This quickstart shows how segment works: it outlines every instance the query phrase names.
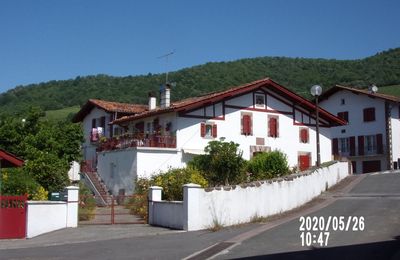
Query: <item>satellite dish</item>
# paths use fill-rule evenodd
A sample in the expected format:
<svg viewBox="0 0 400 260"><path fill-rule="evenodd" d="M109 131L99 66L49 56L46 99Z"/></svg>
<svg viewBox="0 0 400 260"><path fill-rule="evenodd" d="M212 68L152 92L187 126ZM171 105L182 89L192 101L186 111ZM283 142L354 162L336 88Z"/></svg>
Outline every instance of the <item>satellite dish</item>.
<svg viewBox="0 0 400 260"><path fill-rule="evenodd" d="M374 94L378 92L378 87L375 85L371 85L369 88L369 92Z"/></svg>

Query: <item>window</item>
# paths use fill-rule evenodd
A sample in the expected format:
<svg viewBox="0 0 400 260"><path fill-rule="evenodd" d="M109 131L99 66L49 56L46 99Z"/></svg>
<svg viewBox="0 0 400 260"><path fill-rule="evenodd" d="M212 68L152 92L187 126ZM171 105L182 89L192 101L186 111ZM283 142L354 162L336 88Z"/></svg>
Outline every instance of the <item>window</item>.
<svg viewBox="0 0 400 260"><path fill-rule="evenodd" d="M213 123L206 123L202 122L200 126L201 128L200 133L201 131L201 137L206 138L216 138L217 136L217 125Z"/></svg>
<svg viewBox="0 0 400 260"><path fill-rule="evenodd" d="M350 152L350 147L349 138L339 138L339 153L343 155L344 154L346 154Z"/></svg>
<svg viewBox="0 0 400 260"><path fill-rule="evenodd" d="M339 112L337 115L338 117L346 121L346 122L350 122L348 120L348 111L343 111L345 112Z"/></svg>
<svg viewBox="0 0 400 260"><path fill-rule="evenodd" d="M278 117L274 116L269 116L268 119L268 136L271 137L275 138L279 137L278 124Z"/></svg>
<svg viewBox="0 0 400 260"><path fill-rule="evenodd" d="M255 94L255 107L264 108L265 108L265 95L263 94Z"/></svg>
<svg viewBox="0 0 400 260"><path fill-rule="evenodd" d="M365 108L363 111L363 114L364 122L368 122L375 121L375 108L373 107L369 108Z"/></svg>
<svg viewBox="0 0 400 260"><path fill-rule="evenodd" d="M341 105L345 105L345 99L343 97L340 102Z"/></svg>
<svg viewBox="0 0 400 260"><path fill-rule="evenodd" d="M241 116L241 134L244 135L252 135L252 114L244 114L244 112Z"/></svg>
<svg viewBox="0 0 400 260"><path fill-rule="evenodd" d="M364 136L364 145L365 153L368 154L375 154L377 152L377 148L376 135L366 135L368 136Z"/></svg>
<svg viewBox="0 0 400 260"><path fill-rule="evenodd" d="M301 128L300 127L299 132L300 143L309 143L309 133L308 128Z"/></svg>

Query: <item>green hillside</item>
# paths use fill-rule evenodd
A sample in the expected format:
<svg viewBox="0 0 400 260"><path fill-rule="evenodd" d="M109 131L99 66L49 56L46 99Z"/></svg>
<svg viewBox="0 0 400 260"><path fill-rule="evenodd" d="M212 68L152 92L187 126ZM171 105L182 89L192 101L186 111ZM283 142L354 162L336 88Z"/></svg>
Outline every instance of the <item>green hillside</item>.
<svg viewBox="0 0 400 260"><path fill-rule="evenodd" d="M400 98L400 85L393 85L395 86L391 86L379 87L378 92L384 94L392 95L395 96L399 96Z"/></svg>
<svg viewBox="0 0 400 260"><path fill-rule="evenodd" d="M177 100L227 88L262 78L269 77L303 96L308 97L309 89L313 84L321 84L325 89L336 84L365 87L373 83L379 86L396 85L400 84L400 47L379 53L373 56L357 60L338 60L274 57L265 57L245 59L229 62L215 62L184 69L169 74L170 80L176 82L176 86L172 91L172 99ZM78 77L74 79L53 81L25 86L19 86L0 95L0 111L12 113L20 112L33 105L38 106L45 110L53 110L82 105L90 98L98 98L113 101L137 103L147 103L147 92L152 91L158 91L159 87L164 81L164 74L118 77L103 75Z"/></svg>
<svg viewBox="0 0 400 260"><path fill-rule="evenodd" d="M52 121L55 121L64 119L78 112L80 108L80 106L76 105L77 106L68 107L56 110L49 110L45 112L45 119Z"/></svg>

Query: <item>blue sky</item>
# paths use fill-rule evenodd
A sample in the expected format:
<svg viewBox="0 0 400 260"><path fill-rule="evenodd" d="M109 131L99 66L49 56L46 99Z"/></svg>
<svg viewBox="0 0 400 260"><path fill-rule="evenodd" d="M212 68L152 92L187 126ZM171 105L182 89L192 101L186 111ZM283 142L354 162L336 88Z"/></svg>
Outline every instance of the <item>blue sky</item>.
<svg viewBox="0 0 400 260"><path fill-rule="evenodd" d="M175 54L169 59L168 70L172 71L212 61L226 61L259 56L275 56L350 59L363 58L391 48L400 47L400 0L343 0L339 1L319 0L302 0L261 1L251 0L219 1L215 0L189 1L100 1L78 0L60 1L2 0L0 4L0 93L18 85L73 78L86 75L103 74L118 76L135 75L164 72L167 68L165 59L156 58L173 50Z"/></svg>

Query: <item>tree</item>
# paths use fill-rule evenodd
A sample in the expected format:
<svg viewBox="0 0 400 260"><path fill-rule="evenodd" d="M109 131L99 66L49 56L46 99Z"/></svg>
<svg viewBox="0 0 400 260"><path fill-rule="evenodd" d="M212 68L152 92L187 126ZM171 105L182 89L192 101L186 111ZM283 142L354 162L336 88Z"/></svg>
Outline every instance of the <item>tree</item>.
<svg viewBox="0 0 400 260"><path fill-rule="evenodd" d="M220 185L243 181L245 160L242 157L242 152L238 150L239 145L233 142L215 141L210 141L204 151L208 154L195 156L192 162L188 163L192 166L200 170L211 185Z"/></svg>
<svg viewBox="0 0 400 260"><path fill-rule="evenodd" d="M43 113L40 109L35 108L31 108L27 114L23 115L19 118L3 115L0 124L0 147L1 147L17 155L25 160L25 164L22 170L49 192L56 191L64 188L69 182L67 174L72 161L81 159L80 145L83 140L83 134L80 125L65 121L57 122L51 122L42 119Z"/></svg>

